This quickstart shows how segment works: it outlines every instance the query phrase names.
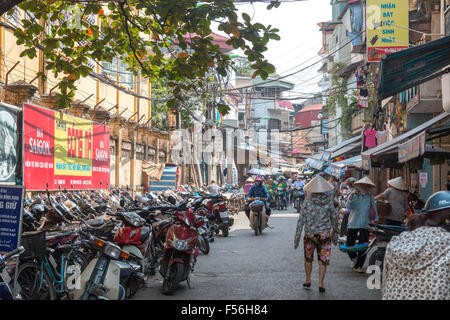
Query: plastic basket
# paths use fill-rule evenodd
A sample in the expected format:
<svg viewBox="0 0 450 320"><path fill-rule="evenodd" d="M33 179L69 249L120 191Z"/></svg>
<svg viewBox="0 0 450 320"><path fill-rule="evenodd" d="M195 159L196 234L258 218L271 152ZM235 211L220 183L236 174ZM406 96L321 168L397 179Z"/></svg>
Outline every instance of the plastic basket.
<svg viewBox="0 0 450 320"><path fill-rule="evenodd" d="M46 231L34 231L32 232L27 232L22 234L21 239L21 244L25 249L24 253L20 257L21 259L25 259L38 257L42 257L46 255Z"/></svg>

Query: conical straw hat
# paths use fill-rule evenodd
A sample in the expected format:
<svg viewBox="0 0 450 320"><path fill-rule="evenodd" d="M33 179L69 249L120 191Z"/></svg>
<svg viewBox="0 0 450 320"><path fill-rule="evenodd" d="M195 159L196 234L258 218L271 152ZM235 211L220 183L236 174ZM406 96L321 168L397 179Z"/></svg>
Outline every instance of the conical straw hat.
<svg viewBox="0 0 450 320"><path fill-rule="evenodd" d="M377 186L367 177L367 176L353 183L356 184L364 184L369 185L375 187Z"/></svg>
<svg viewBox="0 0 450 320"><path fill-rule="evenodd" d="M253 178L251 177L250 177L245 181L250 182L254 182Z"/></svg>
<svg viewBox="0 0 450 320"><path fill-rule="evenodd" d="M393 179L392 179L388 181L388 184L393 187L400 190L406 191L408 189L402 177L398 177Z"/></svg>
<svg viewBox="0 0 450 320"><path fill-rule="evenodd" d="M332 185L319 175L316 175L312 180L305 185L304 190L313 193L323 193L331 191L334 189Z"/></svg>

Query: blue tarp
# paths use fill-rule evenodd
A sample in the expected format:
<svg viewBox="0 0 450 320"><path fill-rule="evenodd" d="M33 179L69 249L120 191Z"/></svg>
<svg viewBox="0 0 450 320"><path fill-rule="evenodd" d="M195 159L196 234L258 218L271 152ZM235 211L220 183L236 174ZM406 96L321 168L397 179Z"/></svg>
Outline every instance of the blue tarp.
<svg viewBox="0 0 450 320"><path fill-rule="evenodd" d="M361 33L363 25L363 7L361 3L353 3L349 5L350 10L351 30L348 34L353 46L360 45L362 45L362 33Z"/></svg>
<svg viewBox="0 0 450 320"><path fill-rule="evenodd" d="M177 167L175 166L168 166L166 165L160 180L150 179L149 177L149 180L148 191L152 192L160 191L164 191L168 189L172 189L176 188L176 175Z"/></svg>

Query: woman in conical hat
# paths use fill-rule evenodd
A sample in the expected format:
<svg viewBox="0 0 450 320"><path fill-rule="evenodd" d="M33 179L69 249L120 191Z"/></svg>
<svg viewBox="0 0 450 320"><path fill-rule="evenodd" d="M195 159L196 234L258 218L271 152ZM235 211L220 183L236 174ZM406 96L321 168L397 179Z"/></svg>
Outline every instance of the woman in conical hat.
<svg viewBox="0 0 450 320"><path fill-rule="evenodd" d="M246 196L247 195L254 182L253 178L251 177L249 177L246 181L245 185L244 183L244 189L243 187L245 195Z"/></svg>
<svg viewBox="0 0 450 320"><path fill-rule="evenodd" d="M351 248L355 245L357 239L359 245L369 242L369 232L367 228L370 225L368 224L378 220L378 215L374 198L369 192L370 189L376 186L368 177L365 177L355 182L354 181L355 190L349 195L346 206L351 211L348 218L346 246ZM353 270L360 273L364 272L362 268L366 259L366 255L364 251L358 251L358 253L349 251L348 254L352 262L352 266ZM373 212L375 216L371 217L371 212Z"/></svg>
<svg viewBox="0 0 450 320"><path fill-rule="evenodd" d="M375 197L376 200L384 200L388 201L391 205L391 211L386 217L384 224L400 226L408 215L408 195L407 193L408 189L402 177L398 177L387 181L388 187L384 192Z"/></svg>
<svg viewBox="0 0 450 320"><path fill-rule="evenodd" d="M338 226L337 213L331 198L331 195L326 193L333 190L333 186L319 175L317 175L303 188L311 195L303 203L299 216L294 241L294 248L297 249L299 244L303 228L305 228L305 232L303 241L304 245L304 263L306 276L306 280L303 284L303 288L310 288L311 284L311 274L314 251L317 251L319 267L319 292L325 292L324 283L326 268L330 261L331 243L337 245Z"/></svg>

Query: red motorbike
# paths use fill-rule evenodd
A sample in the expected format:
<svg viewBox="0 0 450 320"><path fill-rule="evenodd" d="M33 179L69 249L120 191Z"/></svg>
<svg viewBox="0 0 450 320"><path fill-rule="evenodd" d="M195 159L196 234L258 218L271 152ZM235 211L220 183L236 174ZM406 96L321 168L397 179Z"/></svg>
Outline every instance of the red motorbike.
<svg viewBox="0 0 450 320"><path fill-rule="evenodd" d="M197 229L204 223L196 218L192 208L186 209L186 202L178 207L175 214L176 220L168 229L159 271L164 278L162 288L163 294L169 295L174 293L178 285L182 281L186 281L190 288L189 275L193 271L199 252L198 248L196 247L197 241L199 235Z"/></svg>
<svg viewBox="0 0 450 320"><path fill-rule="evenodd" d="M123 225L117 228L114 238L114 242L120 246L121 246L122 250L129 252L131 255L131 260L139 264L144 275L151 274L151 275L155 273L152 258L152 231L151 226L145 225L146 221L137 214L133 212L119 212L118 215L119 219L122 220Z"/></svg>
<svg viewBox="0 0 450 320"><path fill-rule="evenodd" d="M213 229L217 235L221 230L224 237L228 237L230 228L234 223L234 218L230 217L229 216L228 208L226 199L220 194L215 195L211 195L207 198L211 200L206 204L210 212L208 218L213 225Z"/></svg>

